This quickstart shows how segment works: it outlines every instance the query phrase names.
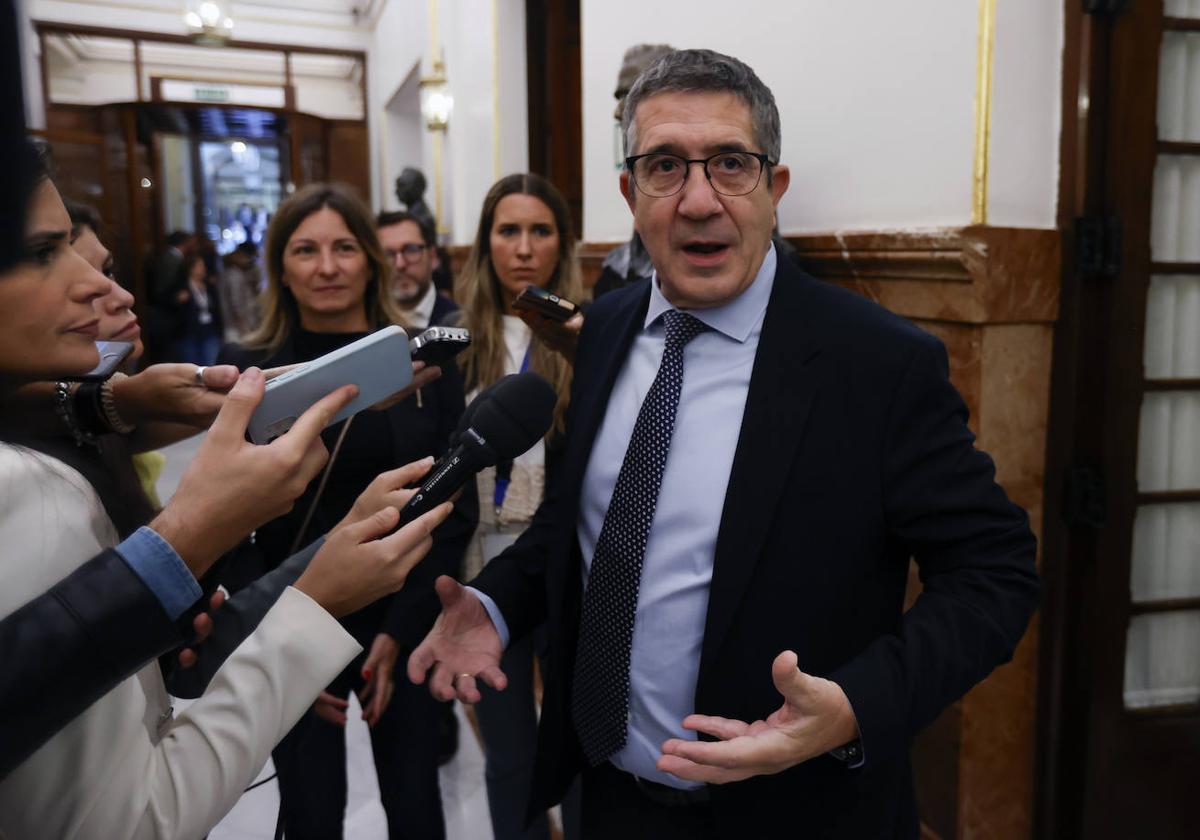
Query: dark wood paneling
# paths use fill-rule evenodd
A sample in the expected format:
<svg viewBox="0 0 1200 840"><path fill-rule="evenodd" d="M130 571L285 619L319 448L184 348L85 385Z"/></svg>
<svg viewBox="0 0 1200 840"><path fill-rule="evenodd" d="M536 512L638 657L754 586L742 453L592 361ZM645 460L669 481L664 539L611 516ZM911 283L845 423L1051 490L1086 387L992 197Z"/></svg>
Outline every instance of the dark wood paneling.
<svg viewBox="0 0 1200 840"><path fill-rule="evenodd" d="M331 121L328 125L327 141L329 149L328 160L328 180L343 182L356 188L365 202L370 203L370 174L367 131L365 123L356 121Z"/></svg>
<svg viewBox="0 0 1200 840"><path fill-rule="evenodd" d="M530 170L548 178L563 192L571 211L577 237L583 230L582 73L579 0L526 0L526 37Z"/></svg>

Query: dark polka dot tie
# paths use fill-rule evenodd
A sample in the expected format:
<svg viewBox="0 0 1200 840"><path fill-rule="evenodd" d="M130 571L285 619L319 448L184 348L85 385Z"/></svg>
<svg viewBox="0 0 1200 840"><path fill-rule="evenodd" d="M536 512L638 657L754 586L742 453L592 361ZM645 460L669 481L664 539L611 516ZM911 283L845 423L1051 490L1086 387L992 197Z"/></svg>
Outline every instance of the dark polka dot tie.
<svg viewBox="0 0 1200 840"><path fill-rule="evenodd" d="M674 426L683 377L683 352L685 344L708 327L692 316L672 309L664 314L666 341L660 368L640 408L594 552L582 609L572 691L572 716L588 764L595 767L620 750L626 744L630 683L630 651L647 537L654 515Z"/></svg>

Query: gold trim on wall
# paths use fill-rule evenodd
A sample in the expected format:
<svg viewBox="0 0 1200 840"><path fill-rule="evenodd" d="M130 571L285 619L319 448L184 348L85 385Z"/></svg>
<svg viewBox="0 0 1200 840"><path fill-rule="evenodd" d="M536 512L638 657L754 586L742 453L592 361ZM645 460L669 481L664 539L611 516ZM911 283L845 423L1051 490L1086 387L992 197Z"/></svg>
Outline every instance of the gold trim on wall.
<svg viewBox="0 0 1200 840"><path fill-rule="evenodd" d="M972 201L972 224L987 224L988 196L988 178L991 104L996 0L979 0L979 15L977 61L977 84L975 100L975 140Z"/></svg>
<svg viewBox="0 0 1200 840"><path fill-rule="evenodd" d="M500 59L500 42L498 0L492 0L493 47L493 182L500 179L501 173L501 141L500 136L501 124L500 85L499 80L501 64Z"/></svg>
<svg viewBox="0 0 1200 840"><path fill-rule="evenodd" d="M431 136L433 159L434 207L436 229L439 236L449 233L444 221L442 146L443 131L432 131ZM440 53L438 42L438 0L428 0L429 32L430 39L429 52L429 62L435 62Z"/></svg>

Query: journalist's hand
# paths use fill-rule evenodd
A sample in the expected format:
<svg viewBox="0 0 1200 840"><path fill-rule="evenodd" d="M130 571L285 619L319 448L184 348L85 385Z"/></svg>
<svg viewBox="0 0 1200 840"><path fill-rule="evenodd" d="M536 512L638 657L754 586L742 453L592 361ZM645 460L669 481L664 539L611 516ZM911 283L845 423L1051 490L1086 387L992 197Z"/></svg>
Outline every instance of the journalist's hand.
<svg viewBox="0 0 1200 840"><path fill-rule="evenodd" d="M413 378L410 384L400 391L371 406L370 410L385 410L401 402L414 394L421 388L430 384L439 378L443 372L439 366L427 366L425 362L415 361L412 364Z"/></svg>
<svg viewBox="0 0 1200 840"><path fill-rule="evenodd" d="M491 619L479 599L451 577L441 575L434 584L443 609L433 628L409 658L407 673L413 683L422 685L431 667L430 691L438 700L448 700L456 697L464 703L476 703L482 698L476 684L477 677L496 690L504 690L508 679L499 666L502 650L501 640Z"/></svg>
<svg viewBox="0 0 1200 840"><path fill-rule="evenodd" d="M200 646L212 632L214 625L212 615L216 613L224 603L226 598L224 591L218 589L210 598L208 610L200 613L193 620L193 628L195 635L192 646L183 648L177 656L179 666L186 669L194 666L198 660L195 648Z"/></svg>
<svg viewBox="0 0 1200 840"><path fill-rule="evenodd" d="M135 425L139 425L152 421L163 421L183 423L198 429L208 428L221 408L226 394L238 380L238 369L231 365L210 366L203 369L203 385L196 380L197 367L189 363L165 363L150 366L138 374L122 379L113 379L113 393L114 405L121 418Z"/></svg>
<svg viewBox="0 0 1200 840"><path fill-rule="evenodd" d="M358 390L353 384L339 388L306 410L288 432L267 445L253 445L245 439L247 425L264 392L265 383L260 369L250 367L235 384L206 438L181 479L175 495L150 525L181 557L198 579L216 559L261 525L291 510L295 500L325 464L328 454L318 434L339 410L351 400Z"/></svg>
<svg viewBox="0 0 1200 840"><path fill-rule="evenodd" d="M399 653L399 644L387 633L378 633L375 638L362 669L364 684L358 695L364 721L371 727L377 724L391 700L394 689L394 669Z"/></svg>
<svg viewBox="0 0 1200 840"><path fill-rule="evenodd" d="M533 310L525 309L515 309L515 314L524 321L545 344L563 356L566 361L573 364L580 334L584 321L584 315L578 311L564 323L548 318Z"/></svg>
<svg viewBox="0 0 1200 840"><path fill-rule="evenodd" d="M347 526L363 520L386 507L393 507L398 510L402 509L416 491L405 487L421 479L429 470L433 463L433 457L427 457L419 461L413 462L378 475L358 497L349 512L329 533L333 534Z"/></svg>
<svg viewBox="0 0 1200 840"><path fill-rule="evenodd" d="M363 520L329 535L294 585L336 617L341 617L401 588L409 572L428 551L432 544L431 532L453 509L447 501L393 533L400 516L395 507L386 507Z"/></svg>

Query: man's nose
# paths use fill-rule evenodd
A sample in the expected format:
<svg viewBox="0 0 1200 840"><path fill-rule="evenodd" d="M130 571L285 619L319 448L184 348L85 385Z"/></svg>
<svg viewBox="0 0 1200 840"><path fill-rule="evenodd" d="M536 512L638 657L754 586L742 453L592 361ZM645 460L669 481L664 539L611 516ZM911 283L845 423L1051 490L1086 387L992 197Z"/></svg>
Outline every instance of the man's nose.
<svg viewBox="0 0 1200 840"><path fill-rule="evenodd" d="M688 163L683 185L680 192L678 212L691 218L705 218L720 212L723 208L718 195L706 175L704 164L700 162Z"/></svg>

